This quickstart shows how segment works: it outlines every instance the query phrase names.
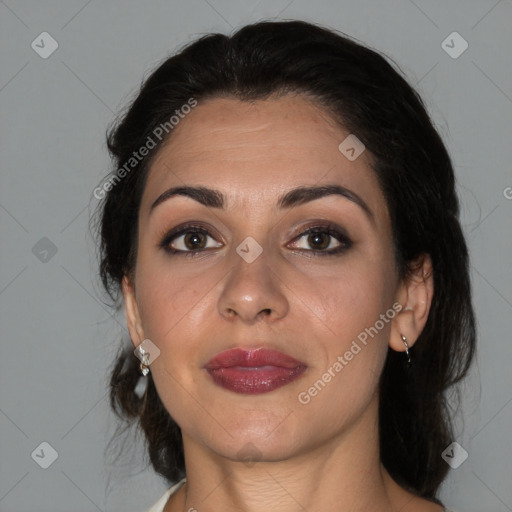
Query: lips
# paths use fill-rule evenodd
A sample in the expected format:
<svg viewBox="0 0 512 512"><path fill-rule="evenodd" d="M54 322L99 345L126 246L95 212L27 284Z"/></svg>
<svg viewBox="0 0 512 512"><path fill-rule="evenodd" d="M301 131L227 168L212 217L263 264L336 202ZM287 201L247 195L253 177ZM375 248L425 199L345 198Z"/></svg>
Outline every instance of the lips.
<svg viewBox="0 0 512 512"><path fill-rule="evenodd" d="M224 388L241 394L258 394L272 391L291 382L300 376L308 368L305 364L287 355L277 351L263 348L250 350L236 348L219 353L204 366L215 383Z"/></svg>

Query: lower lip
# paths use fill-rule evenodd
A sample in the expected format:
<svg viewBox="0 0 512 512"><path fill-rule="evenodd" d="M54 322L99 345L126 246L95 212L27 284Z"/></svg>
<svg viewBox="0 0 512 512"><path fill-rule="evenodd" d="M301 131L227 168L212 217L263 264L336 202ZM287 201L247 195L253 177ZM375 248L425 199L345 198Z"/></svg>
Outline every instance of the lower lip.
<svg viewBox="0 0 512 512"><path fill-rule="evenodd" d="M289 383L296 379L307 369L301 365L294 368L286 368L273 366L247 367L237 366L206 369L216 384L226 389L243 394L259 394L272 391Z"/></svg>

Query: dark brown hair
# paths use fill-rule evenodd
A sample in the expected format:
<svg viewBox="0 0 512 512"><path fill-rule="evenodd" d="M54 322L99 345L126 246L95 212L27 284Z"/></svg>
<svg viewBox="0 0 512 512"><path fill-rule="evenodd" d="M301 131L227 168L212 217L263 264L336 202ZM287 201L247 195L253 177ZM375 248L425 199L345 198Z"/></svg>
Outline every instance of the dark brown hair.
<svg viewBox="0 0 512 512"><path fill-rule="evenodd" d="M243 27L230 37L220 34L209 34L188 45L166 60L150 75L121 119L107 132L108 147L115 163L110 180L155 133L155 129L193 98L200 104L206 98L225 96L247 101L288 93L301 93L313 98L343 127L362 141L374 159L374 170L386 199L392 225L397 267L402 278L406 278L413 262L422 254L429 254L433 261L435 294L426 326L410 352L414 365L409 379L404 355L389 349L380 383L379 427L381 460L392 477L402 486L415 494L438 502L436 493L449 468L440 455L452 440L452 428L446 392L466 374L475 351L475 323L471 300L467 248L458 218L459 208L450 158L417 93L383 56L338 33L306 22L261 22ZM149 456L154 469L171 483L185 475L181 430L163 406L150 375L145 395L141 398L133 391L139 379L138 362L131 346L122 349L112 369L110 399L114 411L129 423L138 422L146 438ZM121 281L124 275L131 275L136 263L138 213L149 165L165 138L149 154L138 162L109 188L98 208L96 229L99 234L100 272L103 285L114 301L118 301Z"/></svg>

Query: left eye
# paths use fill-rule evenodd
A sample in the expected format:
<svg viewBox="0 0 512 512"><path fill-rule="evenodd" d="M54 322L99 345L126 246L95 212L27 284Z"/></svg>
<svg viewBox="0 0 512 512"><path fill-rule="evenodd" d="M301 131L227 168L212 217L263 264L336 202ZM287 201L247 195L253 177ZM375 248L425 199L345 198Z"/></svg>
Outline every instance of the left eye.
<svg viewBox="0 0 512 512"><path fill-rule="evenodd" d="M350 242L347 236L334 229L323 227L315 227L309 229L294 240L300 240L304 239L302 246L296 246L297 242L294 242L296 248L303 250L312 250L315 252L322 252L328 254L338 253L350 246Z"/></svg>

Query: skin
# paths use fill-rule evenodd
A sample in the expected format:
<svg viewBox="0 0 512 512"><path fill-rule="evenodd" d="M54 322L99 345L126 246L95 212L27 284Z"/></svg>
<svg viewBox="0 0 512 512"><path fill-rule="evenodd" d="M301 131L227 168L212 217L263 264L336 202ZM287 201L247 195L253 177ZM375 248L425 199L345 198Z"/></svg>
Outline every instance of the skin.
<svg viewBox="0 0 512 512"><path fill-rule="evenodd" d="M378 441L378 381L389 347L404 352L402 333L412 346L426 323L433 293L431 259L425 255L416 273L405 281L400 281L394 260L389 211L371 166L369 151L350 162L337 148L347 135L322 109L298 94L249 103L229 98L215 98L199 104L179 123L151 166L140 209L137 264L133 276L124 278L122 286L130 335L135 347L147 337L162 351L149 368L163 404L182 429L188 482L166 503L165 511L196 510L292 511L307 510L434 512L443 508L409 493L397 485L380 463ZM235 347L276 349L304 362L309 368L300 378L274 391L257 395L238 394L217 386L203 367L216 353ZM396 301L404 308L305 406L296 398L324 374L362 331L374 324ZM277 197L294 187L336 183L348 188L362 198L372 212L371 217L352 200L332 195L282 211L276 207ZM171 229L191 220L210 232L198 245L208 249L196 256L169 255L158 244ZM330 221L346 231L353 243L342 254L323 257L312 252L319 247L302 232L322 221ZM207 207L188 197L174 196L150 211L151 203L168 188L187 184L218 189L227 196L226 209ZM235 250L248 235L256 240L264 252L249 264ZM257 454L258 462L247 465L242 458L250 442ZM182 234L172 242L174 248L194 250ZM324 234L327 251L341 243Z"/></svg>

